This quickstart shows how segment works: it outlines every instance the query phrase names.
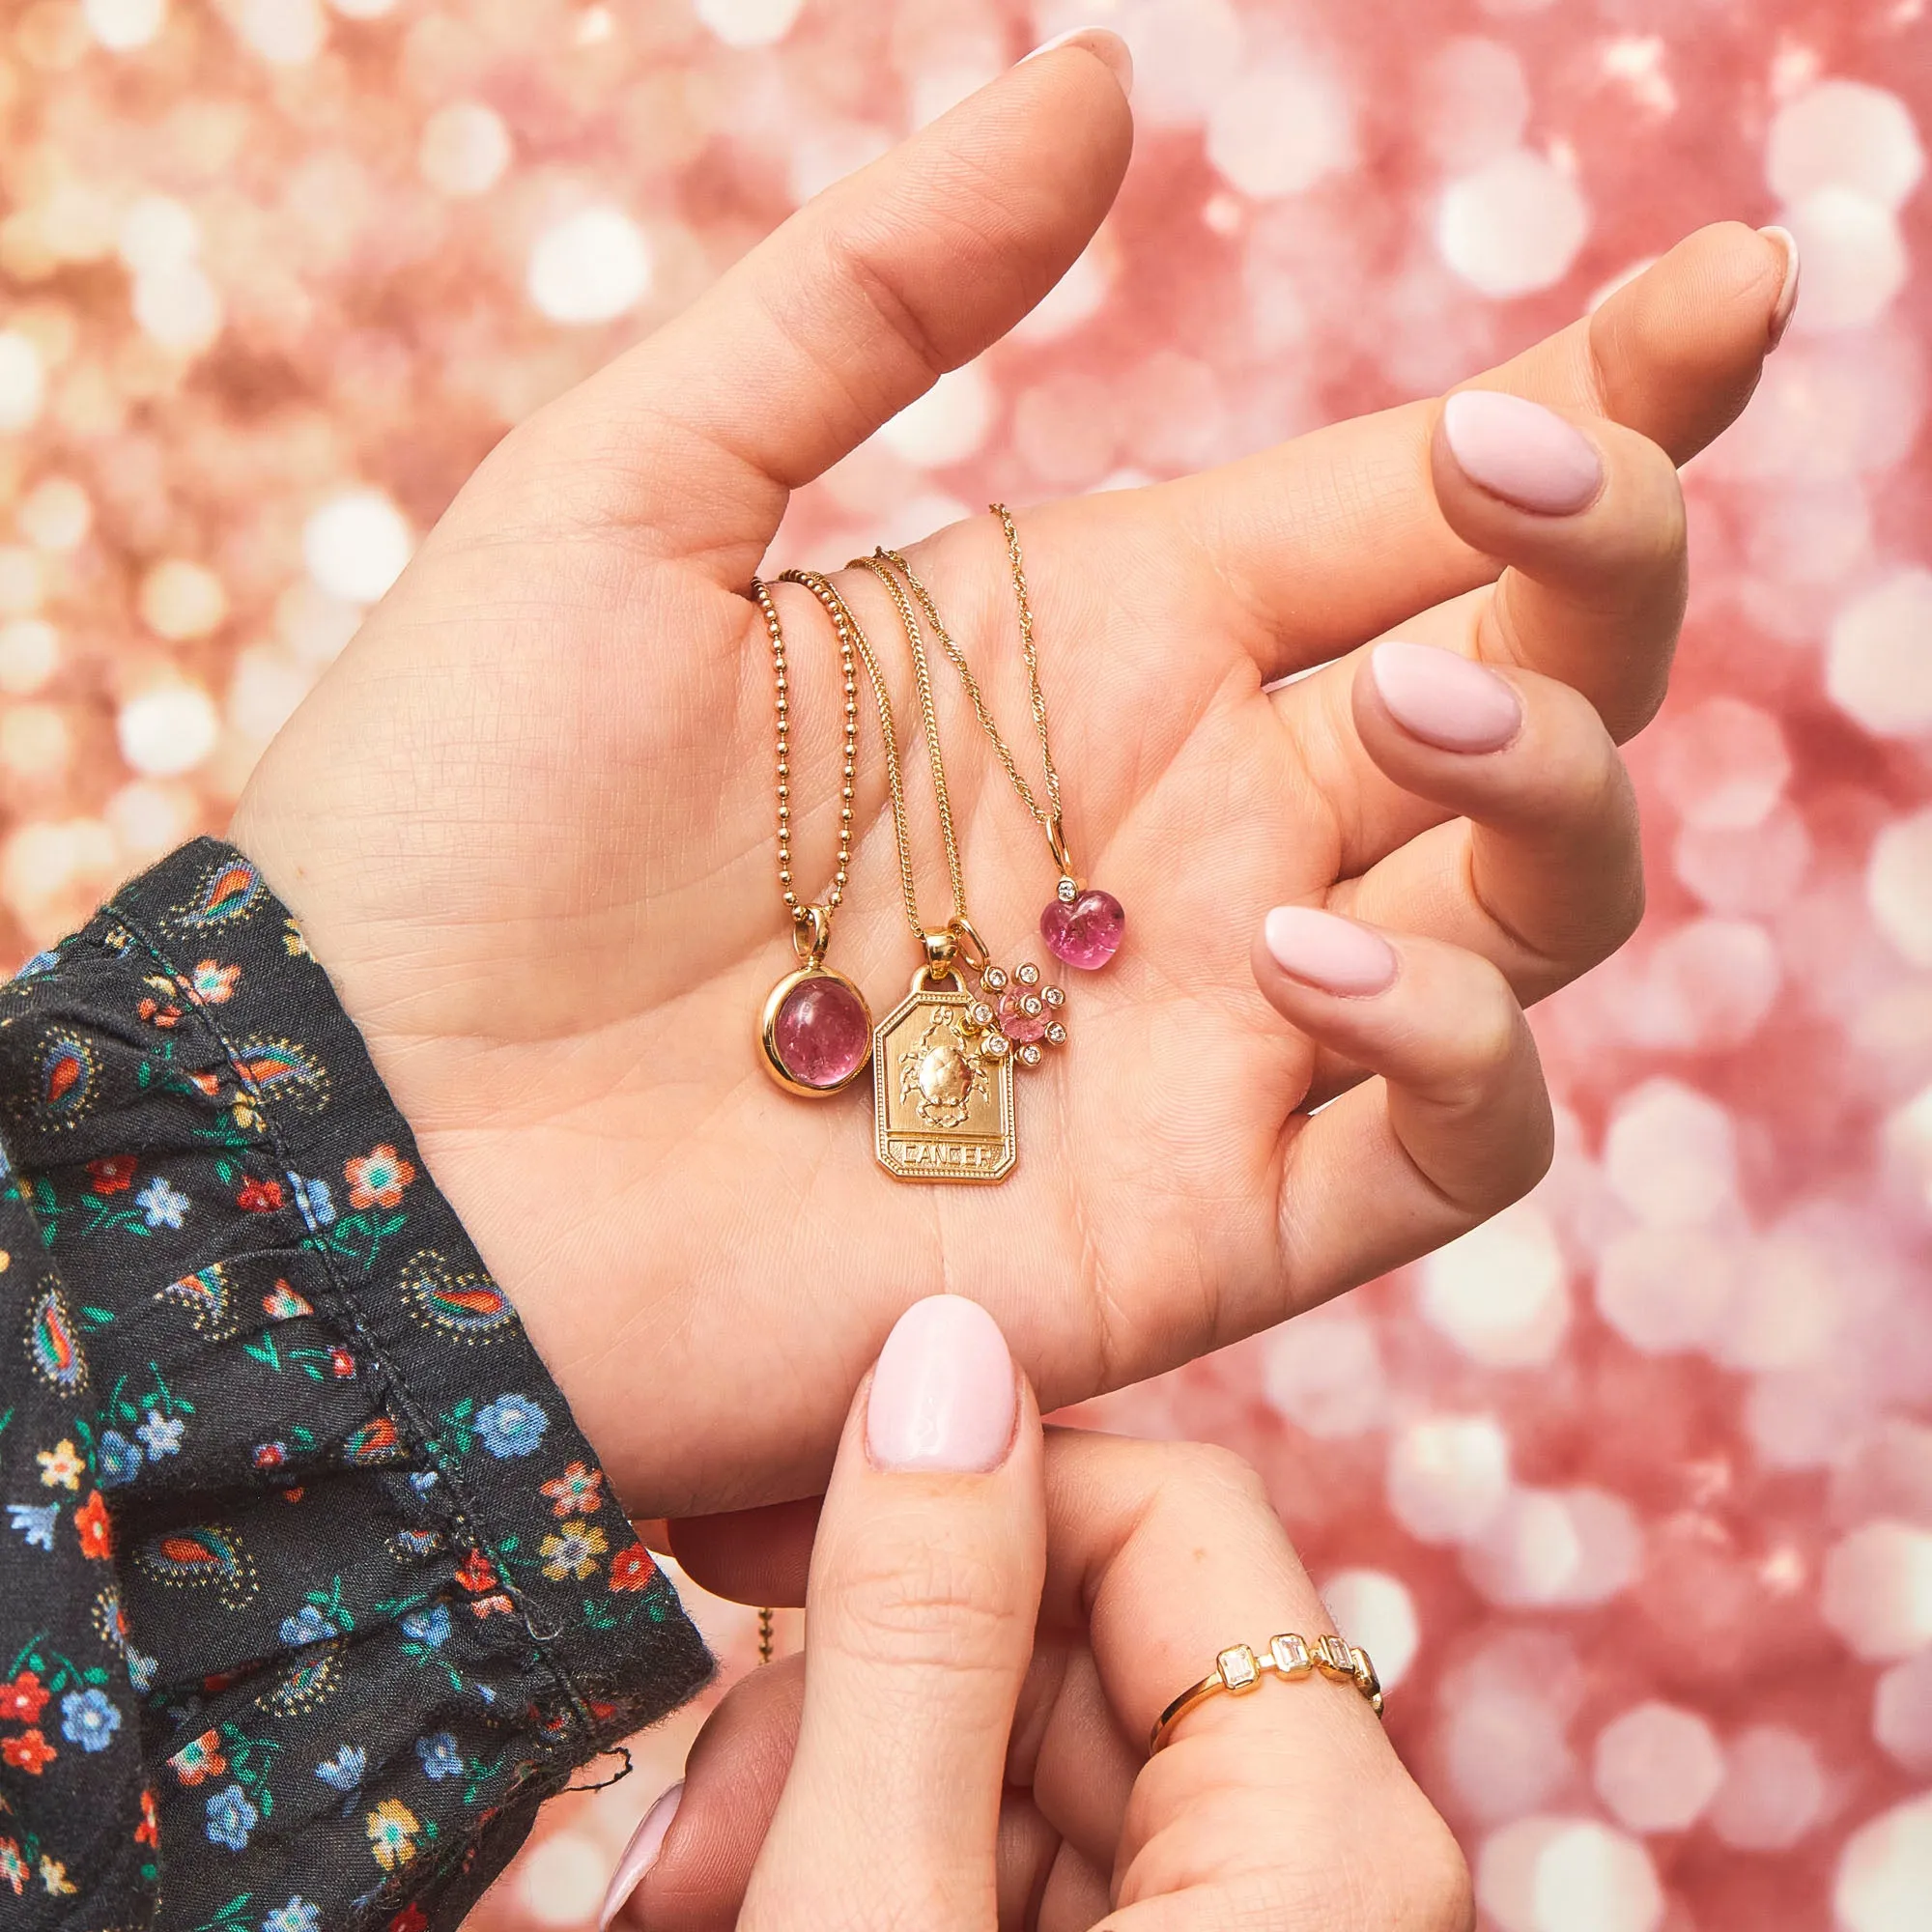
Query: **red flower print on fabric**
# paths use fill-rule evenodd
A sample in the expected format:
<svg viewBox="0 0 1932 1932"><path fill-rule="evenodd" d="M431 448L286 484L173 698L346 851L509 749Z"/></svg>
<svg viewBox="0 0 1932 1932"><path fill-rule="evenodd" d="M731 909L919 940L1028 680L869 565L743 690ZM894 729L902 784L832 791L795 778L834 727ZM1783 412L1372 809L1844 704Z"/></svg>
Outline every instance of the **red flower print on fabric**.
<svg viewBox="0 0 1932 1932"><path fill-rule="evenodd" d="M385 1143L376 1146L368 1154L348 1159L344 1165L345 1179L349 1182L351 1207L363 1210L376 1205L390 1208L399 1205L405 1188L417 1177L413 1164L401 1156L393 1146Z"/></svg>
<svg viewBox="0 0 1932 1932"><path fill-rule="evenodd" d="M213 959L205 959L195 966L188 983L193 995L206 1005L224 1004L229 1000L242 977L242 968L238 965L224 966Z"/></svg>
<svg viewBox="0 0 1932 1932"><path fill-rule="evenodd" d="M134 1841L158 1848L159 1838L157 1807L154 1792L144 1789L140 1795L141 1821L133 1833Z"/></svg>
<svg viewBox="0 0 1932 1932"><path fill-rule="evenodd" d="M75 1512L74 1520L84 1557L104 1560L112 1556L112 1533L108 1514L99 1490L91 1491L86 1503Z"/></svg>
<svg viewBox="0 0 1932 1932"><path fill-rule="evenodd" d="M94 1193L105 1195L127 1190L130 1186L137 1168L136 1156L128 1154L97 1158L86 1163Z"/></svg>
<svg viewBox="0 0 1932 1932"><path fill-rule="evenodd" d="M29 1724L37 1723L51 1694L42 1686L38 1674L28 1669L19 1673L10 1683L0 1684L0 1719Z"/></svg>
<svg viewBox="0 0 1932 1932"><path fill-rule="evenodd" d="M643 1544L637 1542L620 1551L611 1560L609 1576L609 1587L613 1593L642 1590L657 1572L655 1561Z"/></svg>
<svg viewBox="0 0 1932 1932"><path fill-rule="evenodd" d="M293 1290L286 1280L278 1279L270 1293L263 1297L263 1307L266 1314L273 1320L286 1320L313 1314L313 1307L307 1299Z"/></svg>
<svg viewBox="0 0 1932 1932"><path fill-rule="evenodd" d="M588 1468L582 1462L572 1461L566 1467L563 1475L540 1485L540 1492L552 1500L554 1515L560 1519L575 1513L594 1514L601 1505L602 1471Z"/></svg>
<svg viewBox="0 0 1932 1932"><path fill-rule="evenodd" d="M245 1180L236 1198L237 1205L245 1210L255 1212L277 1211L284 1204L284 1190L281 1182L273 1179L261 1179L251 1177Z"/></svg>
<svg viewBox="0 0 1932 1932"><path fill-rule="evenodd" d="M473 1595L496 1588L499 1579L495 1567L480 1548L471 1548L454 1573L455 1579L462 1588Z"/></svg>
<svg viewBox="0 0 1932 1932"><path fill-rule="evenodd" d="M40 1729L33 1728L20 1735L0 1741L0 1758L8 1765L36 1776L41 1776L47 1764L54 1761L58 1753L47 1742Z"/></svg>
<svg viewBox="0 0 1932 1932"><path fill-rule="evenodd" d="M345 1446L345 1456L352 1464L364 1465L389 1460L399 1452L400 1438L396 1423L386 1415L378 1415L353 1433Z"/></svg>
<svg viewBox="0 0 1932 1932"><path fill-rule="evenodd" d="M180 1748L165 1761L183 1786L197 1786L210 1776L218 1776L227 1770L227 1760L219 1748L218 1734L211 1728Z"/></svg>

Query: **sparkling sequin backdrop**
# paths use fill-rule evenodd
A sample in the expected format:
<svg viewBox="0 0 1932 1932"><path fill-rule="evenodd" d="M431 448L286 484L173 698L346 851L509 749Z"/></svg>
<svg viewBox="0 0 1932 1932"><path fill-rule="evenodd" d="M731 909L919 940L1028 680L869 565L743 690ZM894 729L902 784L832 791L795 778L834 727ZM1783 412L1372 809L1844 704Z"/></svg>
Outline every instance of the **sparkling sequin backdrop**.
<svg viewBox="0 0 1932 1932"><path fill-rule="evenodd" d="M820 557L946 522L999 491L1014 500L1224 459L1324 419L1435 388L1558 325L1690 226L1719 216L1786 221L1803 240L1804 300L1745 422L1690 470L1694 596L1671 702L1633 753L1646 804L1652 911L1629 951L1537 1016L1565 1127L1555 1171L1534 1199L1424 1266L1101 1409L1118 1426L1221 1438L1258 1461L1343 1624L1371 1646L1392 1690L1391 1730L1470 1848L1488 1922L1502 1932L1690 1932L1690 1927L1900 1932L1932 1924L1932 543L1923 434L1932 232L1921 180L1932 50L1921 0L0 0L0 951L14 961L72 923L123 872L224 815L253 759L501 430L678 305L795 204L1052 33L1087 18L1117 23L1139 55L1137 160L1103 236L1016 338L939 387L798 502L781 550ZM629 1825L677 1768L691 1719L642 1744L639 1777L563 1804L475 1923L497 1929L585 1924ZM704 1606L736 1667L750 1660L749 1612Z"/></svg>

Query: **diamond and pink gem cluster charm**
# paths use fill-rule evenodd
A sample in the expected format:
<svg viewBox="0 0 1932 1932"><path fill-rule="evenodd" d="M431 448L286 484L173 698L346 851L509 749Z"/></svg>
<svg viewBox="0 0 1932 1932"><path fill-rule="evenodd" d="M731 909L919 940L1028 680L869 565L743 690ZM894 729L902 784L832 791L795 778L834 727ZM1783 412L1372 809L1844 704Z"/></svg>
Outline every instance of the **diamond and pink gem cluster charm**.
<svg viewBox="0 0 1932 1932"><path fill-rule="evenodd" d="M1118 950L1124 932L1125 911L1115 896L1099 888L1082 888L1072 876L1062 876L1055 899L1042 911L1039 925L1044 942L1057 959L1078 970L1093 971L1107 965Z"/></svg>
<svg viewBox="0 0 1932 1932"><path fill-rule="evenodd" d="M1039 969L1029 961L1010 971L992 965L980 976L980 998L969 1010L968 1019L979 1035L979 1052L993 1060L1010 1057L1017 1065L1036 1066L1041 1063L1044 1048L1063 1046L1067 1037L1064 1016L1065 995L1059 986L1043 982Z"/></svg>

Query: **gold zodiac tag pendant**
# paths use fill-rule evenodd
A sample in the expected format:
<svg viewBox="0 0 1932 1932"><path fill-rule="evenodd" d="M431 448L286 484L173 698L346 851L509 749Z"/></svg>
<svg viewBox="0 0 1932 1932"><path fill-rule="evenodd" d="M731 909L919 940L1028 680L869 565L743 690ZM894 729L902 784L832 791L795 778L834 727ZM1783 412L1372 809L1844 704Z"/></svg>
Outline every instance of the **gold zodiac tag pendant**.
<svg viewBox="0 0 1932 1932"><path fill-rule="evenodd" d="M991 1055L981 1048L982 1029L974 1023L975 999L950 972L951 989L935 983L922 967L907 997L876 1028L873 1042L876 1157L888 1173L904 1181L998 1182L1012 1171L1017 1159L1012 1058L1009 1051Z"/></svg>

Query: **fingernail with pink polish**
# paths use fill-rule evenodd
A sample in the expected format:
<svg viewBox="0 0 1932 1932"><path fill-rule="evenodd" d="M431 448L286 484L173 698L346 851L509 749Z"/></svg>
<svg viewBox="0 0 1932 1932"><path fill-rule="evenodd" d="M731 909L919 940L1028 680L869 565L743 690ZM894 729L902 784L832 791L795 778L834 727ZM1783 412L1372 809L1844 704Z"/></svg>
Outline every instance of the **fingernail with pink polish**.
<svg viewBox="0 0 1932 1932"><path fill-rule="evenodd" d="M1494 752L1514 740L1522 723L1521 703L1513 688L1489 668L1451 650L1400 639L1377 644L1368 661L1376 689L1391 717L1406 733L1436 749L1466 754Z"/></svg>
<svg viewBox="0 0 1932 1932"><path fill-rule="evenodd" d="M1312 908L1280 906L1265 915L1264 940L1276 964L1288 975L1329 994L1362 998L1385 991L1396 976L1398 961L1393 949L1378 934L1349 920Z"/></svg>
<svg viewBox="0 0 1932 1932"><path fill-rule="evenodd" d="M1784 278L1768 324L1768 350L1775 350L1782 339L1795 308L1799 293L1802 267L1797 240L1789 230L1781 226L1772 225L1760 229L1758 234L1781 247L1785 256Z"/></svg>
<svg viewBox="0 0 1932 1932"><path fill-rule="evenodd" d="M657 1861L668 1831L676 1815L685 1789L682 1780L664 1792L648 1809L626 1848L609 1885L598 1920L599 1932L604 1932Z"/></svg>
<svg viewBox="0 0 1932 1932"><path fill-rule="evenodd" d="M1545 515L1572 515L1593 501L1603 485L1603 467L1594 445L1562 417L1527 399L1497 391L1470 389L1457 392L1446 401L1442 418L1444 438L1453 460L1475 485L1520 508Z"/></svg>
<svg viewBox="0 0 1932 1932"><path fill-rule="evenodd" d="M1115 32L1099 25L1075 28L1050 39L1022 57L1022 62L1069 46L1079 46L1094 54L1112 71L1123 94L1131 98L1133 79L1133 61L1127 43Z"/></svg>
<svg viewBox="0 0 1932 1932"><path fill-rule="evenodd" d="M884 1346L875 1368L867 1413L867 1443L873 1462L883 1469L902 1471L987 1472L1004 1462L1013 1437L1017 1406L1014 1367L1001 1329L984 1308L961 1295L936 1295L914 1304L898 1320Z"/></svg>

